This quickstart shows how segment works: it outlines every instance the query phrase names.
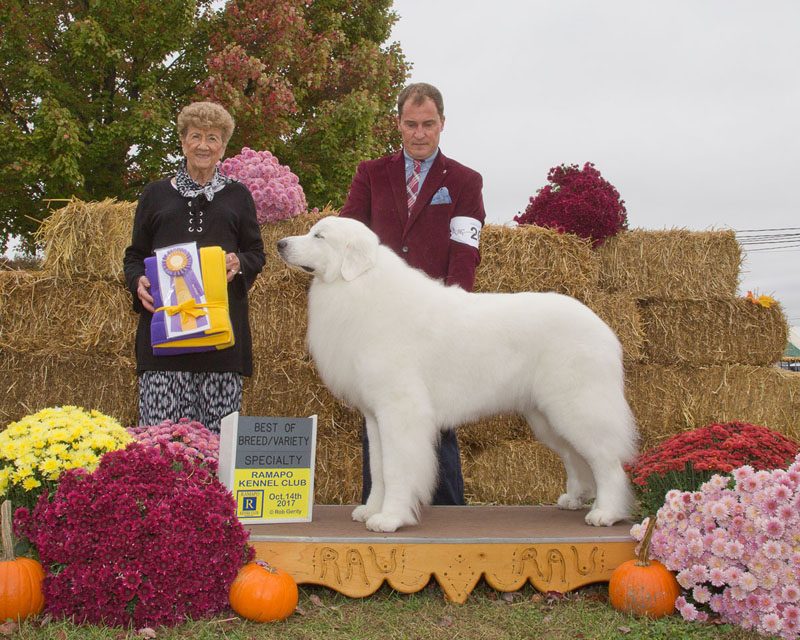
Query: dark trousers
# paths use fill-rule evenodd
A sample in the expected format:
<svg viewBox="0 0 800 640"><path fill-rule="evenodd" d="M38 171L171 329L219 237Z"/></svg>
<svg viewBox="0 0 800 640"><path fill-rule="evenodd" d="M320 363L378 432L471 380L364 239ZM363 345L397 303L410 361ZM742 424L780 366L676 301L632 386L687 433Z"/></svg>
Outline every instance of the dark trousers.
<svg viewBox="0 0 800 640"><path fill-rule="evenodd" d="M438 483L433 497L432 504L437 505L464 505L464 488L459 449L456 432L453 428L442 433L437 451L438 463ZM363 472L362 503L366 503L371 489L371 480L368 439L365 425L362 429L362 466Z"/></svg>

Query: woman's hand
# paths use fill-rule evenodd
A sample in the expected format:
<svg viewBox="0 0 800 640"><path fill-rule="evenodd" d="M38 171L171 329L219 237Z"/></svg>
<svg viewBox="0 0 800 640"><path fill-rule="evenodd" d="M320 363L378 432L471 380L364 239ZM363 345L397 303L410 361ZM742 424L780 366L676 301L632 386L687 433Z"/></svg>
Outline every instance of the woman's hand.
<svg viewBox="0 0 800 640"><path fill-rule="evenodd" d="M231 282L234 276L241 272L241 267L240 262L238 256L234 253L227 253L225 257L226 267L226 276L227 282Z"/></svg>
<svg viewBox="0 0 800 640"><path fill-rule="evenodd" d="M152 313L155 311L153 304L154 300L149 291L151 284L148 278L144 275L139 278L137 289L137 295L145 309Z"/></svg>

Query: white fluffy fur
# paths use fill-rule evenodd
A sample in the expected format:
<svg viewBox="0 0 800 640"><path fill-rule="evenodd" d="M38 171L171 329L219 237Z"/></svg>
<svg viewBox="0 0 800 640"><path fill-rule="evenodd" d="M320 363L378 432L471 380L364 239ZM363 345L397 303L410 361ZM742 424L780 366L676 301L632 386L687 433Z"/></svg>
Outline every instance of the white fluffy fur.
<svg viewBox="0 0 800 640"><path fill-rule="evenodd" d="M636 427L625 397L621 347L613 331L588 308L572 298L553 293L478 294L447 286L406 265L361 222L329 216L319 221L306 235L280 239L277 250L288 265L313 273L308 310L308 346L322 380L338 398L361 411L366 419L373 486L367 502L353 511L353 518L374 531L390 532L419 522L419 507L430 502L436 483L437 465L435 446L441 430L476 421L492 414L513 412L526 416L534 436L561 456L567 471L567 489L557 502L562 509L578 509L595 498L585 522L594 525L610 525L629 516L632 499L623 464L635 455Z"/></svg>

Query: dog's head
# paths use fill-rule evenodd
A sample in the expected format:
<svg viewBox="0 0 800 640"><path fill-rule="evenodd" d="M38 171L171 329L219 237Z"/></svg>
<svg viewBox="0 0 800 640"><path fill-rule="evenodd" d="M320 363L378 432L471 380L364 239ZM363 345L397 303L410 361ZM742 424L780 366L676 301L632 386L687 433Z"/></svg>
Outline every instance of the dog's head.
<svg viewBox="0 0 800 640"><path fill-rule="evenodd" d="M340 278L351 281L375 265L379 243L376 234L362 223L353 219L330 216L322 219L313 226L306 235L286 237L278 241L277 248L280 256L289 266L306 271L326 282L331 282Z"/></svg>

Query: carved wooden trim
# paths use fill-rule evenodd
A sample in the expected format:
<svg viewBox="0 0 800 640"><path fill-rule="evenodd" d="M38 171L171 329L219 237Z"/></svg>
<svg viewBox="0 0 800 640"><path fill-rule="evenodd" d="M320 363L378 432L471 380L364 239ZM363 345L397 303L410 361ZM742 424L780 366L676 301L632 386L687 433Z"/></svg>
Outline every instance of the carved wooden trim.
<svg viewBox="0 0 800 640"><path fill-rule="evenodd" d="M583 524L580 514L573 515L576 524L564 528L564 535L557 539L549 535L536 542L537 531L564 517L563 512L541 507L522 507L518 509L542 509L530 529L531 540L509 542L496 532L504 532L504 520L498 520L494 511L487 507L460 507L448 509L478 509L478 519L486 519L486 530L495 532L494 539L489 539L477 531L457 539L445 524L431 535L420 535L417 541L401 534L396 541L390 535L364 534L363 525L347 523L350 508L342 507L335 514L336 535L315 536L302 535L310 530L302 525L282 525L274 539L268 539L271 525L260 526L251 539L258 558L266 560L291 574L298 583L323 585L350 597L364 597L372 594L385 583L404 594L422 590L433 576L450 601L463 604L482 576L491 587L500 591L516 591L528 582L540 591L566 592L590 583L608 581L617 565L634 557L635 542L622 536L606 534L605 528L596 529ZM464 511L449 511L446 515L463 515ZM350 530L358 532L358 537L350 534ZM629 524L619 528L627 531Z"/></svg>

